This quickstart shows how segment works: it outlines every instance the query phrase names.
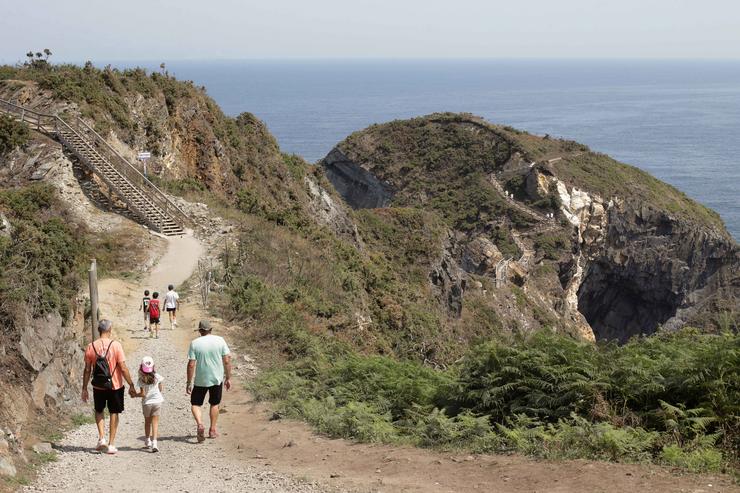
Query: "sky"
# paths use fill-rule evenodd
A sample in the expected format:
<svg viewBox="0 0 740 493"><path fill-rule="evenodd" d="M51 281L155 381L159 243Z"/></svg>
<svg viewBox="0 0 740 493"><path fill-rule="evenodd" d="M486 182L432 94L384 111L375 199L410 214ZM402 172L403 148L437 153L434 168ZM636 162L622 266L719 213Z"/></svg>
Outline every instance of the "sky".
<svg viewBox="0 0 740 493"><path fill-rule="evenodd" d="M56 61L225 59L284 58L727 58L740 59L740 1L736 0L299 0L0 0L0 63L14 63L23 59L26 52L50 48Z"/></svg>

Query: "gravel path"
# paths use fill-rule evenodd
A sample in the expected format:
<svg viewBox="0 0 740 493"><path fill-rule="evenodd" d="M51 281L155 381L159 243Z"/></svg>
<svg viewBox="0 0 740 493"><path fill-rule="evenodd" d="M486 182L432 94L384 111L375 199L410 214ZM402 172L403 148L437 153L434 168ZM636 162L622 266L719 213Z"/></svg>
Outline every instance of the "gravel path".
<svg viewBox="0 0 740 493"><path fill-rule="evenodd" d="M143 356L148 355L153 357L159 373L165 377L164 386L165 403L160 421L159 453L152 453L144 448L143 423L140 400L126 397L125 410L122 414L116 442L119 452L114 457L93 451L98 436L94 424L82 426L66 435L57 448L58 460L44 467L33 485L26 487L24 491L67 491L72 492L110 490L118 492L227 491L266 492L270 491L303 492L326 491L321 486L306 483L264 468L254 467L239 460L221 446L218 439L196 444L195 425L190 412L189 398L184 392L185 384L186 342L195 336L192 327L197 320L182 319L174 330L160 330L160 339L149 339L141 328L140 313L133 308L137 306L140 289L130 289L119 299L124 310L111 313L118 338L128 332L129 347L134 348L127 356L127 362L135 381L134 372ZM201 250L193 238L169 240L169 249L147 281L149 286L162 286L170 282L181 283L193 269ZM163 271L175 264L180 266L180 279L166 279Z"/></svg>

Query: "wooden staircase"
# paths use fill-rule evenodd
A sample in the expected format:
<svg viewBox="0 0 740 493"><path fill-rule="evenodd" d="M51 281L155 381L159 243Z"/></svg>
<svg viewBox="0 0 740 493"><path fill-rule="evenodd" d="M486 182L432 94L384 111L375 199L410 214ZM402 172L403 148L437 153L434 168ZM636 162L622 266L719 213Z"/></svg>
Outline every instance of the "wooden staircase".
<svg viewBox="0 0 740 493"><path fill-rule="evenodd" d="M93 129L78 117L69 123L57 115L46 114L0 99L0 114L6 114L60 141L66 150L76 156L83 165L101 179L114 194L121 199L141 222L157 232L169 236L185 234L185 227L192 224L189 217L145 176L114 149Z"/></svg>

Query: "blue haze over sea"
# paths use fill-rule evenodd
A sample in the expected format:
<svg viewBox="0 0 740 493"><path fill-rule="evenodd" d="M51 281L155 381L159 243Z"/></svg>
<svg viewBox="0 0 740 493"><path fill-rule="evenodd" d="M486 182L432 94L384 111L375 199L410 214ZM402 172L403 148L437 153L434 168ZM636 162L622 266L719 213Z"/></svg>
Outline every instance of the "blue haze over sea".
<svg viewBox="0 0 740 493"><path fill-rule="evenodd" d="M740 234L740 61L534 60L340 60L312 61L195 61L167 63L167 69L175 76L203 85L229 116L248 110L264 120L284 151L297 154L314 163L346 136L373 123L443 111L472 112L496 123L507 124L534 133L567 138L582 142L621 161L642 168L720 213L728 228L737 240ZM155 71L160 63L140 63Z"/></svg>

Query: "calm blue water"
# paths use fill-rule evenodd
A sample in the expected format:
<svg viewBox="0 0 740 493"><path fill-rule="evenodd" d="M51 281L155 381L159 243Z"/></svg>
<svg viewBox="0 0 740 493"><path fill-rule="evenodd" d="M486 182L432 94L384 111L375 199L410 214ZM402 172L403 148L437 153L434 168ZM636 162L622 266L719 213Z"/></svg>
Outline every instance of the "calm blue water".
<svg viewBox="0 0 740 493"><path fill-rule="evenodd" d="M740 62L660 61L272 61L168 62L168 70L178 77L206 86L209 93L230 116L248 110L265 121L285 152L297 153L312 162L318 160L347 135L370 124L442 111L471 112L497 123L507 124L535 133L574 139L624 162L641 167L719 212L735 238L740 236Z"/></svg>

